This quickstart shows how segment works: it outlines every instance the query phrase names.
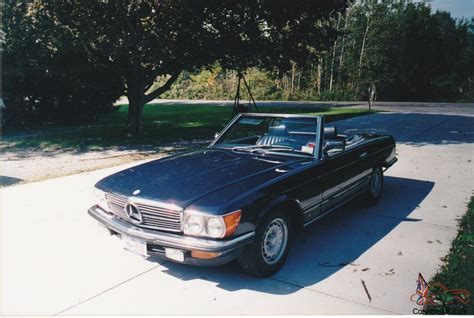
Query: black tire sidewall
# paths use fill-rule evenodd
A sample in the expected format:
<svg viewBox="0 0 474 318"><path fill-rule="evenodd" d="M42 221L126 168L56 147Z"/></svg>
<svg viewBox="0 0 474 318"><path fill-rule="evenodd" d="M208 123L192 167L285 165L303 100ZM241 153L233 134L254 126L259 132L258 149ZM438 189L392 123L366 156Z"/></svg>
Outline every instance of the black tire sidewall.
<svg viewBox="0 0 474 318"><path fill-rule="evenodd" d="M281 210L278 210L264 217L257 227L256 234L252 243L247 246L238 258L239 264L243 270L258 277L267 277L272 275L278 271L282 267L285 262L289 252L293 237L293 232L291 220L288 214ZM274 264L269 264L265 262L262 252L262 247L265 230L272 221L278 218L282 219L287 223L288 237L286 246L284 252L279 261Z"/></svg>
<svg viewBox="0 0 474 318"><path fill-rule="evenodd" d="M383 190L384 182L384 177L382 169L378 167L379 168L373 168L372 173L369 180L364 197L367 204L372 205L373 205L378 201L381 196ZM380 189L377 195L375 197L371 190L372 181L373 176L376 172L380 174Z"/></svg>

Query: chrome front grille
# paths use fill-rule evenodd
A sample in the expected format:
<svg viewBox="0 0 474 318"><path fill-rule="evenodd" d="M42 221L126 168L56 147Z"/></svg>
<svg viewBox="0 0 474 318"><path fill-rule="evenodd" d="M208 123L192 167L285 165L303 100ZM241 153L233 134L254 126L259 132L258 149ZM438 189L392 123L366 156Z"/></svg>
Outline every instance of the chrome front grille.
<svg viewBox="0 0 474 318"><path fill-rule="evenodd" d="M106 197L108 205L112 213L122 218L128 218L128 217L124 209L126 204L127 204L128 200L126 197L121 196L109 193L106 193Z"/></svg>
<svg viewBox="0 0 474 318"><path fill-rule="evenodd" d="M125 211L125 207L129 200L127 197L110 193L106 193L107 202L112 213L139 226L153 229L177 232L182 232L182 211L179 207L167 204L160 204L159 202L155 202L132 197L131 201L138 209L142 217L142 222L138 223L130 219Z"/></svg>

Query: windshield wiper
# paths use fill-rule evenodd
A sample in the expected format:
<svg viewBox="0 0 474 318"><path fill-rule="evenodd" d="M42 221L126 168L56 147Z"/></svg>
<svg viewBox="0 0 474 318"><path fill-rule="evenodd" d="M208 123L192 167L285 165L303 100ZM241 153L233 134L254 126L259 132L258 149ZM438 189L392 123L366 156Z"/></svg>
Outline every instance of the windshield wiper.
<svg viewBox="0 0 474 318"><path fill-rule="evenodd" d="M299 153L312 156L312 154L298 150L295 149L289 146L277 145L251 145L249 146L240 146L234 147L233 146L232 151L247 151L252 153L258 151L262 150L264 151L266 150L276 152L292 152Z"/></svg>
<svg viewBox="0 0 474 318"><path fill-rule="evenodd" d="M233 151L247 151L251 152L253 151L263 149L261 150L268 149L285 149L292 150L293 148L288 146L262 145L250 145L248 146L237 146L232 148Z"/></svg>
<svg viewBox="0 0 474 318"><path fill-rule="evenodd" d="M278 148L270 149L270 151L277 152L287 152L285 151L294 152L300 154L308 155L309 156L313 156L313 154L311 153L299 150L290 147L288 148Z"/></svg>

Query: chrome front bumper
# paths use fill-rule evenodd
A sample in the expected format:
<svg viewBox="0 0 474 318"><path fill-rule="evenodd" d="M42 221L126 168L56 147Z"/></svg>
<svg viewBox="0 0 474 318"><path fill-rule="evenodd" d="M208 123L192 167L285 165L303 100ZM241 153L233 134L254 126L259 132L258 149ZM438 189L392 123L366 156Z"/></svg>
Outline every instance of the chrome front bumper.
<svg viewBox="0 0 474 318"><path fill-rule="evenodd" d="M138 227L106 212L96 205L88 209L88 214L113 232L145 240L147 243L189 251L196 250L207 252L215 252L219 253L223 256L237 250L251 242L255 234L254 232L247 233L232 239L226 240L214 240L202 238L198 238L146 229ZM197 263L197 261L188 261L187 263ZM206 260L208 263L210 260Z"/></svg>

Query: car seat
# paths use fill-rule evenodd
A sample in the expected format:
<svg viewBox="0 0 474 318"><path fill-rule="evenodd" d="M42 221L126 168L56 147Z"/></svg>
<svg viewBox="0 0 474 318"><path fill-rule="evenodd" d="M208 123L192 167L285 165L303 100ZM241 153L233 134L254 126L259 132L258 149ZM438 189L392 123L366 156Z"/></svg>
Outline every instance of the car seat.
<svg viewBox="0 0 474 318"><path fill-rule="evenodd" d="M346 144L346 140L347 136L338 134L337 126L334 126L330 127L324 127L324 147L328 141L338 141L343 142L343 146L345 149Z"/></svg>
<svg viewBox="0 0 474 318"><path fill-rule="evenodd" d="M337 139L337 126L332 126L334 127L324 127L324 139L327 140L333 139Z"/></svg>
<svg viewBox="0 0 474 318"><path fill-rule="evenodd" d="M269 127L268 132L268 133L264 135L257 141L256 145L263 145L261 146L271 145L277 143L282 142L288 139L288 134L287 129L285 125L278 125L280 126Z"/></svg>

